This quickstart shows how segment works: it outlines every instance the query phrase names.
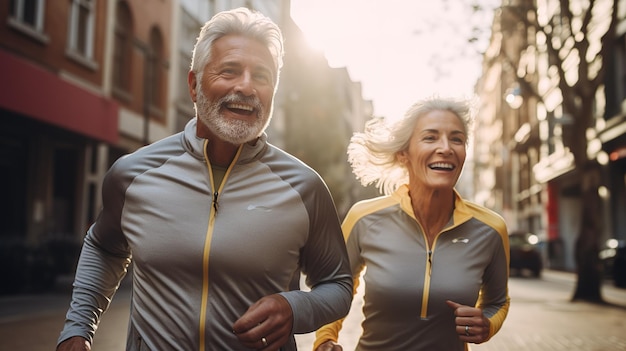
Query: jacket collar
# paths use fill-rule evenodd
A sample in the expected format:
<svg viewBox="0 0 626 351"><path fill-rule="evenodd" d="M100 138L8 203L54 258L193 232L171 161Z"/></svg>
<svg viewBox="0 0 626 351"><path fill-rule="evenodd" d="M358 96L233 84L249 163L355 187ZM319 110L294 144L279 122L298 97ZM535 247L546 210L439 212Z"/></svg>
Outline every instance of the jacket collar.
<svg viewBox="0 0 626 351"><path fill-rule="evenodd" d="M467 221L473 217L473 216L464 199L459 194L455 188L454 190L455 204L453 214L453 226L456 226ZM410 215L413 218L415 218L412 207L411 200L409 193L409 188L407 184L404 184L397 189L392 195L392 197L396 198L400 205L403 211Z"/></svg>
<svg viewBox="0 0 626 351"><path fill-rule="evenodd" d="M186 125L182 134L182 138L183 146L187 152L197 159L204 160L203 150L204 146L205 138L201 138L196 135L197 118L192 118ZM255 144L248 143L244 144L243 149L236 163L248 163L258 158L267 147L267 134L264 132L257 140Z"/></svg>

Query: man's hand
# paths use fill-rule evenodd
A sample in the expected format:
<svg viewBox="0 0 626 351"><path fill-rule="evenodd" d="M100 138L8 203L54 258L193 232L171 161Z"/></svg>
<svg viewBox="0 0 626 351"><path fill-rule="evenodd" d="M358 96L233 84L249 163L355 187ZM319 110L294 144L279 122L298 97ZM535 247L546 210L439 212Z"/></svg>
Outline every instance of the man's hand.
<svg viewBox="0 0 626 351"><path fill-rule="evenodd" d="M59 344L56 350L59 351L91 351L91 345L88 340L87 340L82 337L78 336L74 336L66 340Z"/></svg>
<svg viewBox="0 0 626 351"><path fill-rule="evenodd" d="M293 312L289 304L285 298L278 294L273 294L262 298L254 304L236 321L232 327L234 332L239 340L244 346L252 349L268 351L273 350L277 350L289 340L293 325Z"/></svg>
<svg viewBox="0 0 626 351"><path fill-rule="evenodd" d="M477 344L485 342L489 339L490 322L483 314L481 309L474 307L464 305L448 300L446 302L448 306L454 310L455 317L456 331L460 340Z"/></svg>

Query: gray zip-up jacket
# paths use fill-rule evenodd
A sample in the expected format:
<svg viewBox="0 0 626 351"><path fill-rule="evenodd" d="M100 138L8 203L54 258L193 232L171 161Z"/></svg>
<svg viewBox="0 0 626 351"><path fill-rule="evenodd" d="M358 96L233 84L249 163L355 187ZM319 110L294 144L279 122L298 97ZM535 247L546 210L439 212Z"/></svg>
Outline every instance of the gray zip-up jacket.
<svg viewBox="0 0 626 351"><path fill-rule="evenodd" d="M456 330L454 311L444 301L450 300L466 305L480 307L490 322L489 338L496 334L503 324L508 313L510 302L508 293L509 253L508 233L504 219L493 211L465 200L455 191L455 208L449 221L430 246L421 225L414 214L408 188L406 184L390 195L362 201L352 206L343 223L343 228L356 287L362 278L364 284L363 333L356 348L359 351L383 350L388 351L468 351L468 345L459 340ZM337 341L343 321L339 320L316 331L315 347L327 340Z"/></svg>
<svg viewBox="0 0 626 351"><path fill-rule="evenodd" d="M331 195L319 175L294 157L267 143L265 134L254 145L246 144L241 147L219 187L215 188L210 163L204 152L207 140L196 137L196 119L192 119L182 132L145 147L118 160L107 173L103 185L103 210L86 235L77 270L71 304L59 342L76 335L92 340L102 313L106 310L132 258L133 263L131 311L127 350L246 350L233 336L232 325L252 304L265 295L280 293L287 299L293 311L294 320L293 333L306 333L347 314L352 297L352 278L339 221ZM306 275L310 291L299 291L300 272ZM296 350L294 337L282 350Z"/></svg>

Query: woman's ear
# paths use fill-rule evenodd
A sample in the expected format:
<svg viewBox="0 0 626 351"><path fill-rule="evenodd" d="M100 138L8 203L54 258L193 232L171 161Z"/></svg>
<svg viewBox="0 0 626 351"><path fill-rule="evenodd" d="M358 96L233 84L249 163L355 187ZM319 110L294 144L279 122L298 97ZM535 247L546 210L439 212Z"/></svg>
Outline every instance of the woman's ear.
<svg viewBox="0 0 626 351"><path fill-rule="evenodd" d="M402 151L398 151L397 153L396 151L396 160L402 164L406 166L406 165L409 161L409 160L406 155L406 152Z"/></svg>
<svg viewBox="0 0 626 351"><path fill-rule="evenodd" d="M395 156L397 161L401 163L402 164L406 164L407 162L407 157L405 152L403 151L398 151L400 152L396 152Z"/></svg>

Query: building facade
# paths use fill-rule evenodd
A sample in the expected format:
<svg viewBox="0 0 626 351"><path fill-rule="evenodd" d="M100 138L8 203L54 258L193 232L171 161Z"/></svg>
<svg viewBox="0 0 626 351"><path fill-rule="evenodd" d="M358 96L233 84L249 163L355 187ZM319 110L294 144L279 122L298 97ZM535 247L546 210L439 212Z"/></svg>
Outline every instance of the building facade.
<svg viewBox="0 0 626 351"><path fill-rule="evenodd" d="M549 267L573 271L577 269L576 246L582 244L580 234L583 229L583 208L597 197L597 204L589 212L597 221L590 246L599 245L608 238L626 239L625 212L624 142L625 68L624 40L626 1L597 1L585 25L568 27L569 22L558 1L504 0L494 19L491 42L484 57L483 76L476 86L481 102L475 158L480 164L475 174L476 197L478 201L503 213L510 229L537 233L544 244L546 262ZM582 15L586 9L584 1L569 1L573 23L584 23ZM585 190L591 178L594 183L590 196ZM615 40L604 34L615 29ZM614 12L617 24L614 29L610 26Z"/></svg>
<svg viewBox="0 0 626 351"><path fill-rule="evenodd" d="M46 252L73 240L77 232L83 232L97 210L85 205L97 199L93 176L98 177L106 166L98 162L101 144L116 145L119 141L118 125L119 102L107 93L105 71L107 50L104 44L108 38L106 21L107 1L74 1L59 2L11 0L0 8L0 68L5 86L0 97L0 153L4 156L2 161L2 220L5 224L1 230L3 268L8 279L5 289L11 289L13 283L35 287L49 281L52 275L40 267L50 266L51 260L65 267L65 252L57 252L51 257ZM21 275L20 266L33 272Z"/></svg>
<svg viewBox="0 0 626 351"><path fill-rule="evenodd" d="M101 206L101 183L105 173L116 159L145 145L180 131L195 114L187 85L192 50L201 26L218 11L242 6L263 12L282 27L289 48L281 78L285 83L277 93L272 124L268 130L271 142L295 154L300 152L298 141L298 121L309 116L301 113L302 105L292 97L308 95L307 86L326 78L333 90L316 91L315 101L340 100L341 110L322 110L328 124L321 133L340 132L330 139L335 145L344 145L351 134L352 122L361 115L364 121L371 113L371 102L362 101L359 83L352 82L345 71L330 69L325 61L316 66L309 66L304 59L311 53L299 45L299 29L291 19L289 0L231 0L70 0L66 1L10 0L0 7L0 76L5 84L0 95L0 135L1 219L4 225L0 230L0 269L6 279L0 290L0 294L41 289L51 285L59 274L70 274L74 267L85 231L95 219ZM318 165L320 174L338 185L332 188L345 208L355 190L338 182L350 172L341 157L327 160L335 165ZM314 162L320 148L329 145L319 145L319 149L307 150L300 156L307 162ZM298 75L306 69L323 72L307 81Z"/></svg>

